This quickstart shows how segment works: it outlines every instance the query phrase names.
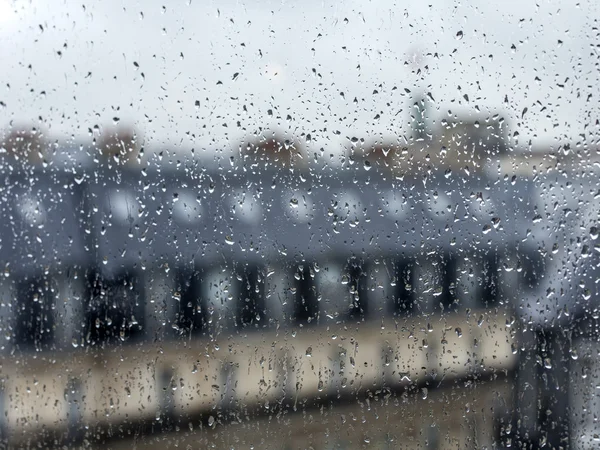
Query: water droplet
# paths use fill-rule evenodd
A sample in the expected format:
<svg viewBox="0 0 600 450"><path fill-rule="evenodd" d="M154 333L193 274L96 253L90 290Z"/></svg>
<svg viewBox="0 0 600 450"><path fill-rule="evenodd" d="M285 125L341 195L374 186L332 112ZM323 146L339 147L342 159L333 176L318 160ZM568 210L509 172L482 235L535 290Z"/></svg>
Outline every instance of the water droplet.
<svg viewBox="0 0 600 450"><path fill-rule="evenodd" d="M225 239L226 244L230 245L234 245L234 242L231 236L227 235L226 234Z"/></svg>
<svg viewBox="0 0 600 450"><path fill-rule="evenodd" d="M308 347L306 351L306 355L307 357L311 357L312 355L312 347Z"/></svg>
<svg viewBox="0 0 600 450"><path fill-rule="evenodd" d="M463 37L463 31L461 30L456 33L456 38L457 40L461 40Z"/></svg>
<svg viewBox="0 0 600 450"><path fill-rule="evenodd" d="M581 252L582 258L586 258L590 257L590 253L591 254L589 246L585 245L584 245Z"/></svg>

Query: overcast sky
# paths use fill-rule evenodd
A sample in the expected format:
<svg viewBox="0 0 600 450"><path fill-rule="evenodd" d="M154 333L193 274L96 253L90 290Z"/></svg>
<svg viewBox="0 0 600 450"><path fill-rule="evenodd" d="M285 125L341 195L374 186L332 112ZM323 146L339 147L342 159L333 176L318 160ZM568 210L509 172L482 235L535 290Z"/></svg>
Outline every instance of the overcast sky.
<svg viewBox="0 0 600 450"><path fill-rule="evenodd" d="M337 152L350 136L369 138L401 136L410 128L407 110L412 92L420 85L435 98L435 120L447 116L448 112L472 115L481 111L497 111L511 119L511 130L518 131L520 145L529 140L538 145L579 140L578 135L596 136L600 90L598 79L598 8L593 1L499 1L495 2L435 0L421 2L309 0L297 1L107 1L86 3L54 0L15 1L0 0L0 56L3 86L0 90L0 126L41 120L53 138L88 138L88 128L110 124L114 116L139 128L150 146L168 145L183 150L193 147L209 152L237 144L245 135L262 127L278 129L295 136L310 132L313 146ZM423 55L416 64L406 64L417 54ZM418 65L423 68L423 77L414 72Z"/></svg>

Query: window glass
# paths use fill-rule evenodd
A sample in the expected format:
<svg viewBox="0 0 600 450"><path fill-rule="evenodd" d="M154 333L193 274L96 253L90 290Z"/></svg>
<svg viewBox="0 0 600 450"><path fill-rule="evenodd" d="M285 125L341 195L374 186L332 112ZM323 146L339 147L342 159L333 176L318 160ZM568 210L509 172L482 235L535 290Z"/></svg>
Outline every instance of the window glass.
<svg viewBox="0 0 600 450"><path fill-rule="evenodd" d="M593 1L490 2L298 1L67 2L56 0L0 0L0 305L0 448L270 448L293 449L598 448L599 428L600 206L598 116L598 9Z"/></svg>

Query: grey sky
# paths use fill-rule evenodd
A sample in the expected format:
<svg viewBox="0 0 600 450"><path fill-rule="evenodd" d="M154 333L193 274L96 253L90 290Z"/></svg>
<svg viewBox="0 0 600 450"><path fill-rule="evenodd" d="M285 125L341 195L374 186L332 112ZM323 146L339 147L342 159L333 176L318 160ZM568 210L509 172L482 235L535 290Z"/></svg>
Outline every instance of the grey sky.
<svg viewBox="0 0 600 450"><path fill-rule="evenodd" d="M357 1L209 2L205 1L137 2L105 1L83 6L80 2L48 0L27 2L0 0L0 55L2 66L0 124L29 122L41 116L52 137L88 138L87 128L111 123L113 116L138 126L149 144L212 150L230 147L261 126L294 134L311 133L313 147L336 153L346 142L346 135L370 138L400 136L408 130L407 108L410 98L403 90L425 85L435 99L437 120L451 112L475 115L476 108L501 112L512 119L512 129L520 133L520 145L529 140L541 144L579 140L578 135L598 133L594 127L583 128L597 119L599 93L596 45L600 44L595 28L598 9L593 2L551 1L458 2L439 0L429 2ZM415 51L431 55L423 58L430 70L420 79L406 62Z"/></svg>

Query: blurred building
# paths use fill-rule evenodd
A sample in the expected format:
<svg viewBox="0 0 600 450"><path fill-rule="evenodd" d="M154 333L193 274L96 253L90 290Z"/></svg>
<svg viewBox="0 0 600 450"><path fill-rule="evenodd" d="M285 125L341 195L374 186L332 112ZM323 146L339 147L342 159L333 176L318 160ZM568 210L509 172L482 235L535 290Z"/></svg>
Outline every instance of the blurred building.
<svg viewBox="0 0 600 450"><path fill-rule="evenodd" d="M307 157L305 149L297 142L292 139L286 139L278 133L273 133L268 137L262 135L259 137L247 141L240 146L240 155L241 159L245 165L258 165L262 168L275 167L294 167L300 169L307 167Z"/></svg>
<svg viewBox="0 0 600 450"><path fill-rule="evenodd" d="M503 173L508 173L519 174L525 176L533 176L550 173L555 171L562 172L575 173L583 171L597 171L600 166L600 151L597 147L580 144L575 145L566 144L555 146L539 146L525 150L521 150L512 154L508 154L501 162L501 169Z"/></svg>
<svg viewBox="0 0 600 450"><path fill-rule="evenodd" d="M141 149L141 138L137 130L131 127L120 127L122 128L110 129L105 130L96 141L96 146L104 162L110 166L126 166L135 164L139 162Z"/></svg>
<svg viewBox="0 0 600 450"><path fill-rule="evenodd" d="M389 170L398 175L407 175L428 172L444 172L450 170L465 170L469 172L480 172L488 165L506 156L508 147L506 130L503 119L499 115L490 116L444 119L437 128L432 128L430 132L422 117L418 120L414 119L415 127L412 137L407 143L398 138L394 141L366 143L348 150L354 159L362 160L366 166L380 166Z"/></svg>
<svg viewBox="0 0 600 450"><path fill-rule="evenodd" d="M27 164L36 165L42 162L46 154L47 143L41 131L35 127L17 126L13 126L4 132L1 145L2 155L19 162L23 164Z"/></svg>

